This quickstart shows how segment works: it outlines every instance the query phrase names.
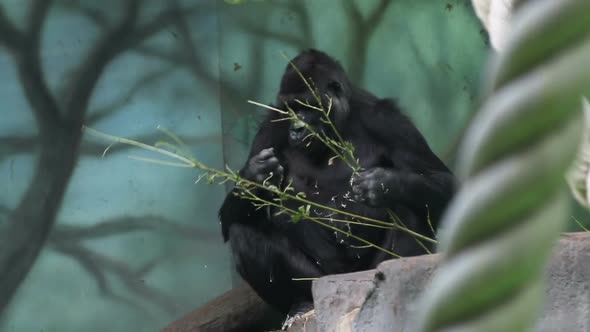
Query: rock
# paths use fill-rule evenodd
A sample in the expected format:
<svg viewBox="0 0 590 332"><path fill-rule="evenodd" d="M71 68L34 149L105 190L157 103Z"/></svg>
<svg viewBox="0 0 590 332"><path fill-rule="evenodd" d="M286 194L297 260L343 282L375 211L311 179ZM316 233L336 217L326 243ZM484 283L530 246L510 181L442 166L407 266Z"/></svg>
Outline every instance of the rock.
<svg viewBox="0 0 590 332"><path fill-rule="evenodd" d="M317 321L314 309L302 315L296 319L293 323L287 330L287 332L314 332L318 331L317 326Z"/></svg>
<svg viewBox="0 0 590 332"><path fill-rule="evenodd" d="M359 309L364 302L369 292L374 289L374 270L338 275L321 278L313 283L312 289L314 296L314 303L318 324L318 331L336 331L336 327L341 319L349 319L352 317L344 318L346 315L356 309Z"/></svg>
<svg viewBox="0 0 590 332"><path fill-rule="evenodd" d="M406 332L411 331L413 320L419 310L416 305L417 300L428 283L440 259L439 254L386 261L373 270L341 275L328 276L315 281L313 287L316 319L312 326L308 323L305 329L297 329L299 325L294 324L289 331L324 332L332 332L362 331L377 332L381 331ZM590 232L562 234L558 248L547 269L548 283L545 309L534 331L539 332L562 331L574 332L579 331L590 331ZM308 316L307 322L313 318Z"/></svg>
<svg viewBox="0 0 590 332"><path fill-rule="evenodd" d="M590 232L564 234L561 239L559 247L548 268L548 286L546 296L545 309L535 331L540 332L567 331L575 332L580 331L590 331Z"/></svg>
<svg viewBox="0 0 590 332"><path fill-rule="evenodd" d="M403 327L409 325L408 320L412 317L415 309L412 305L428 281L439 259L439 255L427 255L416 257L406 258L387 261L379 265L377 269L349 274L324 277L316 281L313 286L314 299L319 331L371 331L391 331L394 325L396 331L408 331ZM355 318L351 319L350 314L354 314ZM344 326L346 322L353 325Z"/></svg>

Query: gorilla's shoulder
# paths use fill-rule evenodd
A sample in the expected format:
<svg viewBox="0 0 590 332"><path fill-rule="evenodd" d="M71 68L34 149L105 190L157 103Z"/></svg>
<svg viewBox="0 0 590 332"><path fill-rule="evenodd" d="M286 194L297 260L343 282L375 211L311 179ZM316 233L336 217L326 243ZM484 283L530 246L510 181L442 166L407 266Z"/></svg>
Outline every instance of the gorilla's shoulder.
<svg viewBox="0 0 590 332"><path fill-rule="evenodd" d="M396 99L390 98L385 98L381 99L376 99L376 100L372 109L375 112L380 113L382 112L391 115L392 113L397 114L401 114L401 110Z"/></svg>

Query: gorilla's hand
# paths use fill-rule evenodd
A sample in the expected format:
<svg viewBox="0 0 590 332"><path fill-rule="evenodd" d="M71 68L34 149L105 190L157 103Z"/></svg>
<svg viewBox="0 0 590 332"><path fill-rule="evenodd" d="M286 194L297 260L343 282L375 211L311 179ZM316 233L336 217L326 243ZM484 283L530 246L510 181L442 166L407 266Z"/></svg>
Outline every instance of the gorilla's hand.
<svg viewBox="0 0 590 332"><path fill-rule="evenodd" d="M394 197L393 193L394 193L397 181L397 174L392 170L379 167L375 167L359 173L353 176L351 180L351 185L354 199L358 202L362 202L369 206L376 207L387 207Z"/></svg>
<svg viewBox="0 0 590 332"><path fill-rule="evenodd" d="M275 156L273 147L259 151L259 153L250 158L246 166L243 170L241 176L248 180L262 184L266 179L268 184L278 185L283 175L283 168L279 163L279 159Z"/></svg>

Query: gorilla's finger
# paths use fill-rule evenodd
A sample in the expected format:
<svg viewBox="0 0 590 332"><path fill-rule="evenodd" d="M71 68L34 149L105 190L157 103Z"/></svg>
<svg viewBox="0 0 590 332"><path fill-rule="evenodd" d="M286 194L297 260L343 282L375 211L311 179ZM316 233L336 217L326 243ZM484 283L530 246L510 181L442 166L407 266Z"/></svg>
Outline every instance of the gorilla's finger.
<svg viewBox="0 0 590 332"><path fill-rule="evenodd" d="M353 184L352 189L353 194L358 195L362 194L363 190L362 190L360 185L354 185Z"/></svg>
<svg viewBox="0 0 590 332"><path fill-rule="evenodd" d="M353 195L353 200L357 202L362 202L360 203L364 202L364 196L362 195Z"/></svg>
<svg viewBox="0 0 590 332"><path fill-rule="evenodd" d="M351 184L353 186L358 186L363 185L363 184L366 180L366 176L362 173L358 173L352 177Z"/></svg>
<svg viewBox="0 0 590 332"><path fill-rule="evenodd" d="M360 173L361 174L363 178L369 177L375 173L376 168L372 168L368 169Z"/></svg>
<svg viewBox="0 0 590 332"><path fill-rule="evenodd" d="M373 179L370 179L366 181L366 184L369 189L374 191L375 190L380 187L379 186L380 182L377 181Z"/></svg>
<svg viewBox="0 0 590 332"><path fill-rule="evenodd" d="M264 149L259 152L257 156L257 161L259 162L263 162L267 159L274 157L274 148L271 147L271 148Z"/></svg>
<svg viewBox="0 0 590 332"><path fill-rule="evenodd" d="M367 197L370 202L375 202L377 198L377 195L374 190L373 192L372 189L370 192L369 190Z"/></svg>
<svg viewBox="0 0 590 332"><path fill-rule="evenodd" d="M266 162L269 166L270 165L275 166L279 164L279 161L277 157L273 156L266 160Z"/></svg>
<svg viewBox="0 0 590 332"><path fill-rule="evenodd" d="M256 166L259 168L260 172L265 172L274 171L280 164L279 165L279 160L275 157L271 157L271 158L261 162Z"/></svg>

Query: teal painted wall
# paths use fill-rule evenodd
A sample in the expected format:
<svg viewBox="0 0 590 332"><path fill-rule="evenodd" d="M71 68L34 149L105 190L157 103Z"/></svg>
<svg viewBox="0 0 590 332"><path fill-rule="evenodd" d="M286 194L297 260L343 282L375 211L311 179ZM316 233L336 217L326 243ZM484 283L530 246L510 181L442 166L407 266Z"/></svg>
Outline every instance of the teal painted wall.
<svg viewBox="0 0 590 332"><path fill-rule="evenodd" d="M220 0L178 1L190 9L156 29L141 42L131 46L120 34L105 44L122 46L97 79L84 112L84 123L100 131L153 143L162 137L156 128L162 125L187 140L191 152L202 162L215 168L242 166L262 112L246 101L272 102L286 61L280 56L281 51L291 56L306 47L316 47L338 58L358 84L381 97L396 97L439 155L444 157L477 105L477 92L488 50L487 40L467 1L363 0L250 1L240 5L229 5ZM127 157L146 153L115 144L103 159L100 155L109 143L84 135L73 173L64 186L65 192L56 217L47 218L53 232L37 244L43 248L6 309L0 313L0 331L16 332L27 331L156 331L174 319L232 287L233 270L226 246L222 243L216 214L227 187L193 183L199 175L196 171L143 163ZM38 165L43 141L52 140L52 136L40 136L40 122L29 102L36 89L18 75L19 56L1 40L11 40L0 28L0 233L0 250L18 242L3 235L16 221L14 213L42 166ZM125 1L55 0L41 29L40 62L45 81L61 111L65 112L69 91L75 90L77 68L86 61L103 34L123 19ZM0 0L0 6L9 22L22 31L30 27L29 11L36 1ZM146 0L141 3L137 24L138 28L155 21L171 2L164 0ZM47 204L55 197L42 197L30 209ZM0 263L0 275L12 272Z"/></svg>

